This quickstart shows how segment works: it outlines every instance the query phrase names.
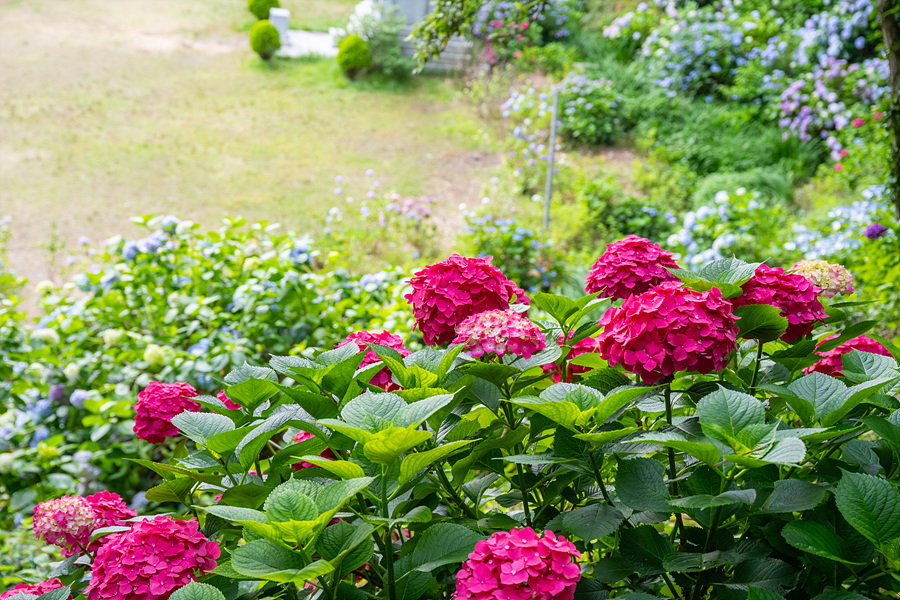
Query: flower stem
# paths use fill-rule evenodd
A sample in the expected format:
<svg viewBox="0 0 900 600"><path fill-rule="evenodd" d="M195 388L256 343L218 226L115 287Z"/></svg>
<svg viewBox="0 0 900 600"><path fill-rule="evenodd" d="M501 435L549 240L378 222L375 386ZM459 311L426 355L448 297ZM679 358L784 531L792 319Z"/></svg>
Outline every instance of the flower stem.
<svg viewBox="0 0 900 600"><path fill-rule="evenodd" d="M755 395L755 389L760 369L762 352L763 352L763 342L759 340L758 344L756 360L753 374L750 385L750 395Z"/></svg>
<svg viewBox="0 0 900 600"><path fill-rule="evenodd" d="M393 560L393 552L392 527L388 526L386 530L384 542L382 548L384 553L388 579L387 583L389 600L396 600L396 584ZM382 466L381 499L381 510L383 518L389 519L389 510L387 490L387 466Z"/></svg>
<svg viewBox="0 0 900 600"><path fill-rule="evenodd" d="M669 476L670 494L674 497L678 495L678 485L676 479L678 473L676 464L674 448L668 447ZM669 427L673 426L673 415L671 395L671 383L667 383L664 387L664 394L666 413L666 420ZM683 535L684 528L682 514L676 511L675 516L677 526L673 529L671 538L673 541L676 535Z"/></svg>

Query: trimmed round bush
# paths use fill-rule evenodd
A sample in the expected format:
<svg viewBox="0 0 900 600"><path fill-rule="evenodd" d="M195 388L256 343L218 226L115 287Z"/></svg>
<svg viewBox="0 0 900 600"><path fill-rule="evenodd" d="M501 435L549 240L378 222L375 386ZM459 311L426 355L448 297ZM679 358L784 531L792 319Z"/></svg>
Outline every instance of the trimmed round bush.
<svg viewBox="0 0 900 600"><path fill-rule="evenodd" d="M252 49L264 60L269 60L272 56L281 46L280 35L276 27L267 20L265 19L259 21L251 28L250 35L250 44Z"/></svg>
<svg viewBox="0 0 900 600"><path fill-rule="evenodd" d="M371 63L371 55L366 41L357 35L348 35L339 45L337 59L338 66L352 79L362 70L368 67Z"/></svg>
<svg viewBox="0 0 900 600"><path fill-rule="evenodd" d="M272 8L276 8L280 7L279 0L248 0L248 10L252 13L260 20L268 19L270 10Z"/></svg>

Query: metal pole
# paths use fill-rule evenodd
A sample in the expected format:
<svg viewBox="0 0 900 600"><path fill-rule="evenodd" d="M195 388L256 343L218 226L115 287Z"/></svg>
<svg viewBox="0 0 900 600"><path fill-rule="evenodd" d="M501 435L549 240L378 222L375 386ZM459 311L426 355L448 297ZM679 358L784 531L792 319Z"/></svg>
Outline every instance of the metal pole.
<svg viewBox="0 0 900 600"><path fill-rule="evenodd" d="M546 231L549 227L550 213L550 206L552 191L552 183L554 171L555 147L556 130L558 117L559 103L560 94L558 88L554 92L554 97L549 144L549 149L548 164L545 193L545 202L543 222L543 227Z"/></svg>

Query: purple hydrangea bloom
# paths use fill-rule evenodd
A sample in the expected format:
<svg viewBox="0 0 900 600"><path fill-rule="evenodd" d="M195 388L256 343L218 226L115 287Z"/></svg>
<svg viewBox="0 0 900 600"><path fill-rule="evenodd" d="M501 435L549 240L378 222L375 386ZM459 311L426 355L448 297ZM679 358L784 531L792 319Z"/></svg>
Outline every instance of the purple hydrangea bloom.
<svg viewBox="0 0 900 600"><path fill-rule="evenodd" d="M865 229L864 234L868 239L873 240L880 238L888 231L888 228L883 225L876 222L872 223Z"/></svg>

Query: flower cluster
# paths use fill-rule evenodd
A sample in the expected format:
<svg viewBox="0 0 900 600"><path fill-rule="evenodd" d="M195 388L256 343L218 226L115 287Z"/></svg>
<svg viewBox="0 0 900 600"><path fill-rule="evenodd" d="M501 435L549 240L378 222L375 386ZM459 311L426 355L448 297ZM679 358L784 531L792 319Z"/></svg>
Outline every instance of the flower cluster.
<svg viewBox="0 0 900 600"><path fill-rule="evenodd" d="M570 361L581 355L594 353L600 354L601 350L601 344L597 337L587 337L571 345L570 351L567 356L567 360ZM582 374L591 370L591 367L571 364L571 362L567 365L569 377L576 374ZM553 373L554 381L560 382L562 377L556 364L549 364L542 367L545 373ZM566 340L561 335L558 340L559 345L562 346L566 344ZM572 332L569 337L571 339L575 332Z"/></svg>
<svg viewBox="0 0 900 600"><path fill-rule="evenodd" d="M545 176L547 168L546 163L549 157L549 143L550 123L552 116L552 100L548 93L530 87L523 91L513 91L510 96L500 107L504 119L508 119L510 135L507 139L507 152L505 162L519 181L523 191L536 189ZM561 150L561 145L558 140L555 145L555 151Z"/></svg>
<svg viewBox="0 0 900 600"><path fill-rule="evenodd" d="M817 351L818 355L822 357L819 361L804 370L804 373L820 372L828 375L841 376L842 362L842 355L849 353L854 350L887 356L891 356L890 352L882 345L876 341L866 336L860 336L841 344L835 348L827 351ZM819 345L838 336L834 335L821 341Z"/></svg>
<svg viewBox="0 0 900 600"><path fill-rule="evenodd" d="M634 235L630 235L621 240L608 244L607 249L594 264L587 276L585 291L589 293L599 293L603 298L623 299L643 293L667 281L679 281L668 269L678 269L671 253L646 239Z"/></svg>
<svg viewBox="0 0 900 600"><path fill-rule="evenodd" d="M18 584L12 589L0 594L0 600L4 600L15 597L20 594L30 594L34 596L39 596L60 588L65 587L58 578L53 578L34 584L28 584L22 583Z"/></svg>
<svg viewBox="0 0 900 600"><path fill-rule="evenodd" d="M803 259L796 263L789 271L802 276L821 289L822 293L831 298L837 295L848 295L854 292L854 277L844 266L821 260L809 260Z"/></svg>
<svg viewBox="0 0 900 600"><path fill-rule="evenodd" d="M623 134L625 127L623 97L618 92L611 81L602 78L592 79L584 75L569 73L561 83L554 87L560 94L559 130L562 135L572 142L591 145L610 144Z"/></svg>
<svg viewBox="0 0 900 600"><path fill-rule="evenodd" d="M602 357L611 364L620 364L627 370L639 375L646 383L652 384L679 371L693 371L705 374L724 368L730 355L738 347L736 342L738 330L731 302L724 299L717 288L702 292L694 291L675 282L666 282L643 294L627 298L620 308L609 308L599 323L603 330L597 337Z"/></svg>
<svg viewBox="0 0 900 600"><path fill-rule="evenodd" d="M225 390L220 390L216 396L229 410L237 410L241 408L241 405L235 402L230 398L228 396Z"/></svg>
<svg viewBox="0 0 900 600"><path fill-rule="evenodd" d="M402 338L387 331L361 331L350 334L345 340L337 344L336 347L341 347L354 342L366 354L359 368L363 368L376 363L381 360L374 351L368 349L368 345L373 344L390 347L398 352L401 356L406 357L412 352L404 346ZM388 391L400 389L392 380L390 371L386 366L372 378L371 384Z"/></svg>
<svg viewBox="0 0 900 600"><path fill-rule="evenodd" d="M101 521L85 498L77 496L67 496L62 498L51 500L38 504L34 510L33 528L37 539L43 539L45 543L60 546L63 556L70 556L77 553L86 547L94 530L101 526Z"/></svg>
<svg viewBox="0 0 900 600"><path fill-rule="evenodd" d="M540 536L532 529L527 527L506 532L496 532L489 539L479 541L458 573L455 600L490 600L502 598L513 600L573 600L576 585L582 576L577 561L581 556L572 543L550 531L546 531Z"/></svg>
<svg viewBox="0 0 900 600"><path fill-rule="evenodd" d="M427 267L415 273L409 281L413 291L405 296L412 308L416 322L423 335L425 343L429 345L444 345L454 340L456 326L469 316L489 310L504 310L514 303L528 303L528 299L523 290L506 278L500 270L490 265L490 258L466 258L454 253L446 260Z"/></svg>
<svg viewBox="0 0 900 600"><path fill-rule="evenodd" d="M752 304L768 304L779 308L781 315L788 320L789 326L780 339L790 343L811 333L816 323L823 321L827 316L818 297L818 288L802 275L787 273L781 268L772 268L765 265L760 265L751 279L742 285L742 294L733 300L735 308Z"/></svg>
<svg viewBox="0 0 900 600"><path fill-rule="evenodd" d="M534 353L546 348L545 339L538 326L513 310L489 310L468 317L457 326L457 336L452 343L464 343L467 351L474 357L495 354L499 357L510 354L529 359Z"/></svg>
<svg viewBox="0 0 900 600"><path fill-rule="evenodd" d="M200 404L190 398L198 395L197 389L186 383L165 383L153 381L138 395L138 401L135 406L135 422L134 431L138 438L157 444L162 443L166 437L177 435L179 431L171 422L172 418L186 411L196 412L200 411Z"/></svg>
<svg viewBox="0 0 900 600"><path fill-rule="evenodd" d="M796 33L801 40L795 55L796 61L801 65L806 64L811 60L815 62L830 58L852 58L870 45L866 38L876 4L870 0L844 0L833 4L829 10L812 15Z"/></svg>
<svg viewBox="0 0 900 600"><path fill-rule="evenodd" d="M126 597L132 600L150 600L167 599L173 592L201 575L214 569L220 553L219 545L206 539L199 531L196 519L185 521L166 516L160 516L136 523L129 531L111 536L98 551L93 564L91 580L84 594L91 600L115 600Z"/></svg>

